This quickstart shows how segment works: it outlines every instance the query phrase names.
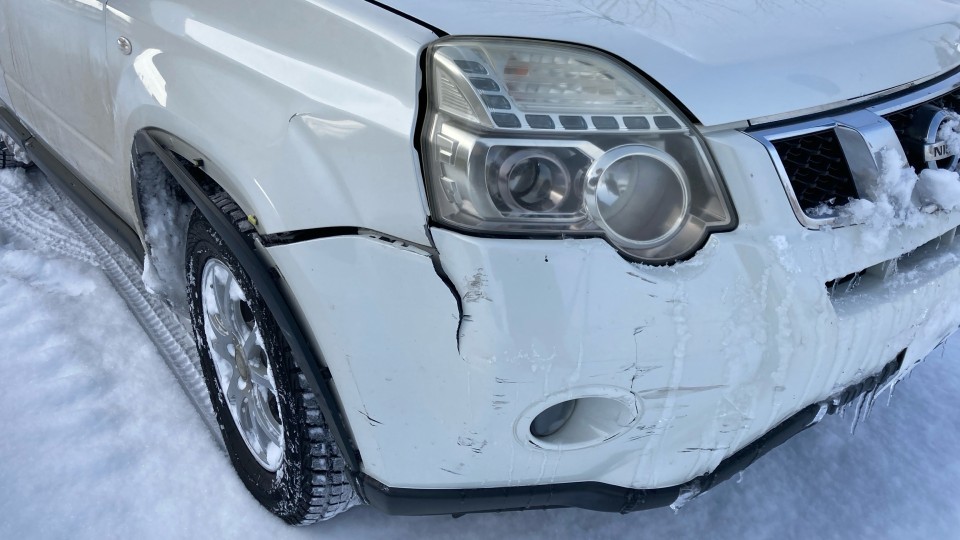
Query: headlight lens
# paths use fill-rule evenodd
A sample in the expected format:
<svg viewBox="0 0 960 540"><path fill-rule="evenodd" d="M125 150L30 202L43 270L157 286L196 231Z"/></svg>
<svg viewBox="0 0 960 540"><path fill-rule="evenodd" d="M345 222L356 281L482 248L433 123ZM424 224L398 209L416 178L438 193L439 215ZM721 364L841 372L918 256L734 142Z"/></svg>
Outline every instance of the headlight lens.
<svg viewBox="0 0 960 540"><path fill-rule="evenodd" d="M571 198L573 181L566 166L550 154L536 149L524 149L509 154L500 164L497 179L500 197L512 211L534 214L557 211L562 205Z"/></svg>
<svg viewBox="0 0 960 540"><path fill-rule="evenodd" d="M470 232L531 236L603 236L629 257L654 264L684 258L700 247L711 231L733 228L733 210L701 138L659 92L611 57L577 46L494 38L489 39L450 39L436 43L428 52L427 78L428 108L422 136L429 197L434 218L449 226Z"/></svg>

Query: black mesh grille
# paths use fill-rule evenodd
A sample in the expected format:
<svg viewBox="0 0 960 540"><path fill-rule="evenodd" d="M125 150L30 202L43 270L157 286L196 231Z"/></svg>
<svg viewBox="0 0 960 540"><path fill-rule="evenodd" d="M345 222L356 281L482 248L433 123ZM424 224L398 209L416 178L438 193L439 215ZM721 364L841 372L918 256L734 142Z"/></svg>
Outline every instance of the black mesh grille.
<svg viewBox="0 0 960 540"><path fill-rule="evenodd" d="M804 211L816 208L822 204L843 205L850 199L858 196L850 171L838 140L832 129L807 135L779 140L773 143L779 154L785 170L792 184L797 200Z"/></svg>
<svg viewBox="0 0 960 540"><path fill-rule="evenodd" d="M801 207L806 213L822 204L841 205L846 203L849 199L859 197L856 187L840 145L832 129L801 136L774 141L773 144L779 154ZM949 110L960 111L960 91L956 91L921 104L883 116L891 123L902 142L919 106L930 104Z"/></svg>
<svg viewBox="0 0 960 540"><path fill-rule="evenodd" d="M908 129L919 106L917 106L883 116L887 120L891 123L898 135L902 135Z"/></svg>
<svg viewBox="0 0 960 540"><path fill-rule="evenodd" d="M897 133L902 139L910 125L918 108L924 105L929 104L941 108L956 111L960 111L960 92L954 92L919 105L914 106L906 109L885 115L884 118L889 121Z"/></svg>

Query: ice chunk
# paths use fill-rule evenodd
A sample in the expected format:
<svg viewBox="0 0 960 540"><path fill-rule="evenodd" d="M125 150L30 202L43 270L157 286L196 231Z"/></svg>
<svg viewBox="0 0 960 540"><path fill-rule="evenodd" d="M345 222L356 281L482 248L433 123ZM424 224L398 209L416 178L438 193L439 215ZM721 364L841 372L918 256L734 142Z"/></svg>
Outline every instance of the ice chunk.
<svg viewBox="0 0 960 540"><path fill-rule="evenodd" d="M184 267L184 242L185 234L194 205L178 198L173 182L157 157L151 154L141 157L137 170L147 246L142 277L142 281L150 292L161 294L185 312L187 303Z"/></svg>
<svg viewBox="0 0 960 540"><path fill-rule="evenodd" d="M13 138L3 131L0 131L0 144L4 145L13 156L16 161L27 165L31 163L25 151Z"/></svg>
<svg viewBox="0 0 960 540"><path fill-rule="evenodd" d="M695 480L681 488L680 492L677 498L669 507L676 513L691 500L697 497L702 491L699 480Z"/></svg>

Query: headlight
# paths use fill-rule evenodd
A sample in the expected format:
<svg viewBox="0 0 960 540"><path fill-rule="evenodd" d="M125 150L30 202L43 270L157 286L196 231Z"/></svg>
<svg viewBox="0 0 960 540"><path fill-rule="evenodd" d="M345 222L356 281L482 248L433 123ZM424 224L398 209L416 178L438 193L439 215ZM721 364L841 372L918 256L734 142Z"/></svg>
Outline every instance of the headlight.
<svg viewBox="0 0 960 540"><path fill-rule="evenodd" d="M450 39L439 42L428 49L427 74L428 105L422 135L429 198L434 219L450 227L468 232L510 236L602 236L633 259L654 263L670 262L688 256L701 246L710 232L734 227L734 212L703 142L687 120L657 90L619 62L593 50L569 45L492 38L488 39Z"/></svg>

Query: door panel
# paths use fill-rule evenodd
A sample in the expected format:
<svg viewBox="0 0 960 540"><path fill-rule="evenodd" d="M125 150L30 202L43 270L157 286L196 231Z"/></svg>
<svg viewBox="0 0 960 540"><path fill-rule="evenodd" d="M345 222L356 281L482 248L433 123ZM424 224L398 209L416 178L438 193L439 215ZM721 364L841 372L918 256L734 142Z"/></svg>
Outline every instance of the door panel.
<svg viewBox="0 0 960 540"><path fill-rule="evenodd" d="M4 65L13 107L28 126L85 179L102 198L109 199L115 196L121 180L117 178L111 154L115 147L114 115L106 69L105 2L94 0L4 0L3 5L5 19L17 23L6 25L12 65Z"/></svg>

